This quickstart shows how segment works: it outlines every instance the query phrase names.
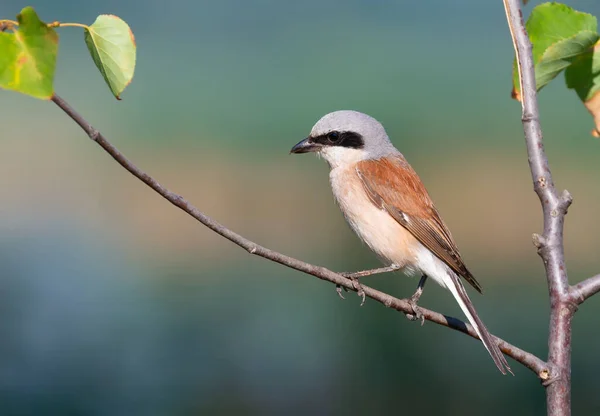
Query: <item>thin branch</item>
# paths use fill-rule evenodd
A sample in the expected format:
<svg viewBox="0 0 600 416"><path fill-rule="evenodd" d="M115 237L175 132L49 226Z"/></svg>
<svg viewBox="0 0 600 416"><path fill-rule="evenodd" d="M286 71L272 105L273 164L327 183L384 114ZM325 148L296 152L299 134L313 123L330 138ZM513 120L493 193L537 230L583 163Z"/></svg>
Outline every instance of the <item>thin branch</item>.
<svg viewBox="0 0 600 416"><path fill-rule="evenodd" d="M103 148L109 155L128 171L168 201L188 214L213 231L246 250L250 253L308 274L340 286L352 291L356 290L351 280L339 274L322 267L310 264L263 247L232 231L203 213L184 198L161 185L152 177L137 167L119 151L97 130L91 125L63 99L54 94L52 101L76 122L90 138ZM536 356L496 337L502 352L532 371L542 380L547 380L553 369L548 364ZM461 332L474 338L479 339L473 328L468 324L455 318L451 317L420 307L421 312L426 320ZM399 299L367 286L361 285L366 295L388 307L405 314L413 314L413 308L407 300Z"/></svg>
<svg viewBox="0 0 600 416"><path fill-rule="evenodd" d="M581 304L590 297L600 292L600 274L589 278L571 287L570 289L573 300L577 305Z"/></svg>
<svg viewBox="0 0 600 416"><path fill-rule="evenodd" d="M86 29L90 28L87 25L79 23L64 23L56 21L51 23L47 26L52 27L74 27Z"/></svg>
<svg viewBox="0 0 600 416"><path fill-rule="evenodd" d="M7 20L0 20L0 32L4 32L15 27L16 26L18 26L18 23L13 21Z"/></svg>
<svg viewBox="0 0 600 416"><path fill-rule="evenodd" d="M548 361L559 372L551 374L552 383L547 383L547 409L549 415L570 415L571 333L571 320L576 309L572 301L564 256L563 233L564 219L573 198L566 190L559 196L554 185L547 157L544 151L542 132L539 120L535 74L531 43L523 21L519 0L503 0L509 27L515 50L520 82L520 93L522 105L522 120L530 167L534 188L542 204L544 229L542 236L534 235L534 242L545 265L551 305Z"/></svg>

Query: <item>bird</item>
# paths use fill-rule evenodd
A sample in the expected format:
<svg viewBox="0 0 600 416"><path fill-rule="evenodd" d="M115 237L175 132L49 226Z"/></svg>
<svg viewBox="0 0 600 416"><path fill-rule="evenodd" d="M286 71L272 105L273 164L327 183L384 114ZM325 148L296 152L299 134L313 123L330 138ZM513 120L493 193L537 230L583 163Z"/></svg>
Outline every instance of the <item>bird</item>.
<svg viewBox="0 0 600 416"><path fill-rule="evenodd" d="M409 300L414 312L413 319L421 315L417 303L422 293L426 279L430 278L452 294L498 368L503 375L512 371L494 339L477 313L462 282L461 277L482 294L482 287L465 265L454 239L418 175L402 154L392 143L382 124L369 115L354 110L341 110L329 113L320 118L311 130L309 136L292 147L291 154L315 153L326 161L330 168L329 179L334 198L351 228L386 266L372 272L401 270L408 275L420 274L421 278L416 291ZM369 271L346 275L355 281L358 276L369 275Z"/></svg>

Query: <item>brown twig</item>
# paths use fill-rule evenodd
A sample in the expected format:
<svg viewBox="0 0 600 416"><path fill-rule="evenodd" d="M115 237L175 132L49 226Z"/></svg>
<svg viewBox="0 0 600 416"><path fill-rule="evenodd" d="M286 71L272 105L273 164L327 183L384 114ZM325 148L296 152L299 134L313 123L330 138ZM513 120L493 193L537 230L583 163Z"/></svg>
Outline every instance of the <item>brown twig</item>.
<svg viewBox="0 0 600 416"><path fill-rule="evenodd" d="M181 196L164 187L149 175L137 167L113 146L99 131L94 128L64 100L55 94L51 100L76 122L92 140L102 147L105 151L123 167L167 200L215 232L251 253L340 286L352 291L357 291L351 280L339 274L322 267L310 264L263 247L232 231L206 215ZM542 380L546 380L548 375L552 373L552 369L540 358L497 337L501 351L534 372ZM420 307L421 312L426 320L450 328L479 339L476 333L470 325L457 319ZM361 285L366 296L407 315L413 313L413 308L407 300L396 298L367 286Z"/></svg>
<svg viewBox="0 0 600 416"><path fill-rule="evenodd" d="M551 307L550 320L548 363L554 368L555 372L551 373L546 387L548 416L570 415L571 401L571 320L578 306L573 300L568 280L564 254L563 238L564 218L573 199L567 190L559 194L554 185L547 157L544 151L542 132L539 120L535 74L532 47L523 20L519 0L503 0L515 51L520 81L520 92L522 107L522 119L529 162L534 188L541 202L543 213L543 235L534 235L534 242L545 265Z"/></svg>

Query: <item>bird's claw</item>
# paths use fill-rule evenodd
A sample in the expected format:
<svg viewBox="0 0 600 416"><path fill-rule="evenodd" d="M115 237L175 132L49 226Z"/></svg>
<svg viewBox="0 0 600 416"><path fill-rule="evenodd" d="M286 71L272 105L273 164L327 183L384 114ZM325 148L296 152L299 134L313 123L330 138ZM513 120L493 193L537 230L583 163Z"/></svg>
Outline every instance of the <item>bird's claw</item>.
<svg viewBox="0 0 600 416"><path fill-rule="evenodd" d="M420 308L417 303L417 299L414 299L414 297L412 297L408 299L408 303L409 303L413 311L413 313L406 313L405 315L409 320L413 321L420 320L421 322L421 326L425 325L424 324L425 318Z"/></svg>
<svg viewBox="0 0 600 416"><path fill-rule="evenodd" d="M354 288L357 292L357 295L362 298L360 306L364 305L366 299L366 295L361 285L356 278L352 278L351 280Z"/></svg>
<svg viewBox="0 0 600 416"><path fill-rule="evenodd" d="M424 324L425 318L420 308L417 304L423 292L423 289L428 276L423 275L420 280L417 289L413 295L406 300L410 305L412 309L413 313L405 313L405 315L409 320L413 321L417 320L421 320L421 326L425 325Z"/></svg>
<svg viewBox="0 0 600 416"><path fill-rule="evenodd" d="M336 291L340 298L345 300L345 298L342 293L342 289L347 292L347 289L338 284L336 284Z"/></svg>
<svg viewBox="0 0 600 416"><path fill-rule="evenodd" d="M338 273L341 275L351 280L354 290L356 290L358 296L362 298L360 306L363 306L366 300L366 295L362 287L357 278L353 276L353 273ZM346 299L342 294L342 287L346 291L348 290L340 285L336 285L336 290L339 296L343 299Z"/></svg>

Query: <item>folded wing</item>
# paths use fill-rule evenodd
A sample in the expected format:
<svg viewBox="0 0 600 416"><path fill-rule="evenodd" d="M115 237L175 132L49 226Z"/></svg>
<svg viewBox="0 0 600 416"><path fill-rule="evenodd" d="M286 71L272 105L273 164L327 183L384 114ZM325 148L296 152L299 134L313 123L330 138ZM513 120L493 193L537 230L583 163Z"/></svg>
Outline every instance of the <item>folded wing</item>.
<svg viewBox="0 0 600 416"><path fill-rule="evenodd" d="M375 205L384 209L401 225L405 228L420 242L454 271L457 275L461 276L475 288L478 292L482 293L482 287L466 267L461 257L456 244L434 205L421 181L412 168L401 156L358 162L356 170L367 194Z"/></svg>

